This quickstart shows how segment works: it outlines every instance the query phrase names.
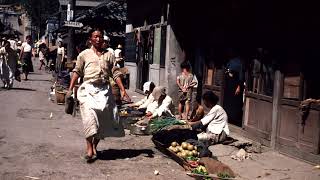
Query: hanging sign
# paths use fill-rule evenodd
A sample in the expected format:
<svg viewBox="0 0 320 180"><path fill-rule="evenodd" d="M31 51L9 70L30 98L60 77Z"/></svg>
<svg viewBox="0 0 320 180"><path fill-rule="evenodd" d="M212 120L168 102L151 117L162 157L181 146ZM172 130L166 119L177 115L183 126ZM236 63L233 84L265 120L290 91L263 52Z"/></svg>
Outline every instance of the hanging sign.
<svg viewBox="0 0 320 180"><path fill-rule="evenodd" d="M65 21L64 24L65 22L64 26L68 27L72 27L79 28L83 27L83 24L80 22Z"/></svg>

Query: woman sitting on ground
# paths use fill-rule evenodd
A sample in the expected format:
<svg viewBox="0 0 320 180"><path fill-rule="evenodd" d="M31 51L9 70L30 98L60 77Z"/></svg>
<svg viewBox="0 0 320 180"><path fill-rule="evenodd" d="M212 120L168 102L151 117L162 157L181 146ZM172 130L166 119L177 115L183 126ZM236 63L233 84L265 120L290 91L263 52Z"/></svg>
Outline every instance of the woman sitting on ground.
<svg viewBox="0 0 320 180"><path fill-rule="evenodd" d="M213 92L209 91L203 95L203 99L204 103L207 107L211 109L209 113L199 121L195 122L190 122L189 124L193 128L191 129L196 130L200 129L204 131L197 135L199 141L203 141L208 143L210 145L220 143L226 140L226 139L229 134L228 121L228 117L224 109L219 105L217 105L219 98Z"/></svg>
<svg viewBox="0 0 320 180"><path fill-rule="evenodd" d="M143 88L143 92L147 95L144 98L137 102L132 105L129 106L134 107L135 107L140 110L145 111L149 104L151 104L154 100L154 96L153 98L152 93L155 87L155 84L153 82L149 81L149 82L144 83Z"/></svg>
<svg viewBox="0 0 320 180"><path fill-rule="evenodd" d="M174 117L175 116L171 113L174 112L174 108L172 99L168 94L167 96L166 91L164 87L160 86L153 89L152 96L154 97L154 101L150 104L148 106L146 112L146 118L147 116L149 120L150 119L157 117L164 116Z"/></svg>

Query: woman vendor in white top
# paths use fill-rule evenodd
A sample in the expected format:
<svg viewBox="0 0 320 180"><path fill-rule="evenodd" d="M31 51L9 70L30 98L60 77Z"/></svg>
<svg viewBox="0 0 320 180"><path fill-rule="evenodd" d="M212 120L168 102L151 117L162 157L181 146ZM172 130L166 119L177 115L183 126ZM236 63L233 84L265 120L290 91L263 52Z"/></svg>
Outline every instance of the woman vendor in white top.
<svg viewBox="0 0 320 180"><path fill-rule="evenodd" d="M152 93L155 87L155 84L153 82L149 81L149 82L144 83L143 88L143 92L147 95L144 98L137 102L129 106L131 107L135 107L140 110L145 111L149 104L151 104L154 100L154 96L153 98Z"/></svg>
<svg viewBox="0 0 320 180"><path fill-rule="evenodd" d="M195 122L189 122L189 126L190 124L193 130L195 130L202 129L200 130L204 131L197 135L199 141L203 141L208 143L210 145L220 143L226 140L226 139L229 134L228 122L228 118L227 114L223 108L219 105L217 105L217 103L219 99L213 92L209 91L203 95L203 101L205 105L206 106L211 109L208 114L199 121Z"/></svg>
<svg viewBox="0 0 320 180"><path fill-rule="evenodd" d="M161 86L154 88L152 95L154 97L154 101L148 105L146 112L146 116L149 120L150 119L157 117L164 116L174 117L175 116L171 113L174 112L174 108L172 98L166 94L165 88Z"/></svg>

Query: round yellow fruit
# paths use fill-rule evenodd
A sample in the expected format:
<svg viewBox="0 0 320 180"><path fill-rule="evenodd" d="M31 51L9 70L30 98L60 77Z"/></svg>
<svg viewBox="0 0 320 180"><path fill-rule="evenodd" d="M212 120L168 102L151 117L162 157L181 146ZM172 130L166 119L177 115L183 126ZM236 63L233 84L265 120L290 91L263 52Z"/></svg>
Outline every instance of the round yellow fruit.
<svg viewBox="0 0 320 180"><path fill-rule="evenodd" d="M178 152L177 154L180 158L182 156L181 152Z"/></svg>
<svg viewBox="0 0 320 180"><path fill-rule="evenodd" d="M181 144L181 146L183 149L187 149L188 147L188 143L184 142Z"/></svg>
<svg viewBox="0 0 320 180"><path fill-rule="evenodd" d="M197 146L194 146L194 150L198 151L197 150Z"/></svg>
<svg viewBox="0 0 320 180"><path fill-rule="evenodd" d="M198 152L195 150L192 151L193 155L194 156L198 156Z"/></svg>
<svg viewBox="0 0 320 180"><path fill-rule="evenodd" d="M173 147L172 151L176 153L179 152L177 148L175 147Z"/></svg>
<svg viewBox="0 0 320 180"><path fill-rule="evenodd" d="M181 155L181 157L185 158L187 156L186 152L182 152Z"/></svg>
<svg viewBox="0 0 320 180"><path fill-rule="evenodd" d="M172 142L171 145L173 147L175 147L179 144L176 142Z"/></svg>
<svg viewBox="0 0 320 180"><path fill-rule="evenodd" d="M193 152L192 151L188 151L188 155L187 153L188 156L193 156Z"/></svg>
<svg viewBox="0 0 320 180"><path fill-rule="evenodd" d="M180 146L179 145L178 149L181 153L183 150L184 149Z"/></svg>
<svg viewBox="0 0 320 180"><path fill-rule="evenodd" d="M194 146L190 144L187 146L188 151L189 150L190 151L194 150Z"/></svg>

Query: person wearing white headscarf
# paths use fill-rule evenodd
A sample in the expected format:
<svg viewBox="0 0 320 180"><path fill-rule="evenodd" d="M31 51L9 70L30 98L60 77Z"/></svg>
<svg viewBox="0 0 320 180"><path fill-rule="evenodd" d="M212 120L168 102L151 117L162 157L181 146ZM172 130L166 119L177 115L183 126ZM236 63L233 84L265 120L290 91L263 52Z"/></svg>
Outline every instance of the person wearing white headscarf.
<svg viewBox="0 0 320 180"><path fill-rule="evenodd" d="M143 88L143 92L147 95L144 98L137 102L132 105L132 107L137 107L139 109L146 109L150 103L151 104L154 100L154 96L153 98L152 93L155 87L155 84L153 82L149 81L149 82L144 83Z"/></svg>
<svg viewBox="0 0 320 180"><path fill-rule="evenodd" d="M108 36L104 36L104 42L105 44L104 45L107 51L113 54L114 55L115 55L114 51L110 46L110 38Z"/></svg>
<svg viewBox="0 0 320 180"><path fill-rule="evenodd" d="M172 98L168 95L166 94L166 90L164 87L160 86L158 87L157 87L153 90L152 95L154 97L154 101L152 103L148 105L146 112L147 113L146 116L150 119L157 117L164 116L174 117L173 113L171 112L174 112L174 108Z"/></svg>

